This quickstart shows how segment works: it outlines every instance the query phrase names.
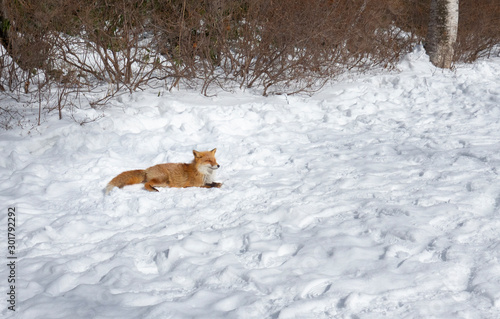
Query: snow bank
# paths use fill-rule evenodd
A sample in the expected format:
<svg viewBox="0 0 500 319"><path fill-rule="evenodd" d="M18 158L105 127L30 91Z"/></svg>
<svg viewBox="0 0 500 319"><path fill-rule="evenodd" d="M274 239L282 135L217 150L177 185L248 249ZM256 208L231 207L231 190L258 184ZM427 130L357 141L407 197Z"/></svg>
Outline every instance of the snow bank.
<svg viewBox="0 0 500 319"><path fill-rule="evenodd" d="M207 98L193 92L161 92L151 90L112 100L104 112L106 117L83 126L68 120L49 119L29 138L19 129L0 133L0 198L5 207L16 207L18 248L17 318L461 318L498 318L500 314L500 245L497 237L500 226L500 189L498 174L500 155L500 58L460 66L453 72L434 69L423 52L417 50L401 62L399 72L372 74L331 85L313 96L275 96L266 98L246 92L223 93ZM148 193L138 185L114 190L106 198L102 191L108 181L120 172L166 162L190 162L192 149L205 150L216 147L220 166L218 181L225 183L221 189L160 189L160 193ZM96 110L78 110L77 116L96 117ZM4 302L2 317L14 317ZM7 278L8 268L0 267L0 278ZM8 224L4 213L1 225Z"/></svg>

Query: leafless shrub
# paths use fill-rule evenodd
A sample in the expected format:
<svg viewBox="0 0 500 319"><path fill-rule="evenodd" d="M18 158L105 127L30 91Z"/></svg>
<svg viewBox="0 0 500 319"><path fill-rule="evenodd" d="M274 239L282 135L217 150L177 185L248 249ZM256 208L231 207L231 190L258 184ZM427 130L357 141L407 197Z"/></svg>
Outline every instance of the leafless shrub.
<svg viewBox="0 0 500 319"><path fill-rule="evenodd" d="M264 95L316 90L331 79L348 70L363 71L376 66L390 68L418 42L422 42L427 31L429 7L428 1L410 0L313 0L153 0L143 1L121 0L37 0L3 1L0 5L0 42L3 48L0 54L0 90L5 94L34 95L30 101L36 101L40 120L43 112L57 111L59 118L70 99L84 92L102 91L101 97L88 102L94 106L121 92L131 92L155 85L163 85L170 89L182 83L200 88L205 95L211 86L250 88L259 89ZM468 62L493 53L500 40L499 20L500 10L496 0L461 0L459 33L455 59Z"/></svg>
<svg viewBox="0 0 500 319"><path fill-rule="evenodd" d="M3 1L0 11L0 15L2 24L2 44L4 48L1 61L2 67L2 79L6 88L11 91L24 89L25 94L29 92L33 74L39 69L44 68L51 54L51 47L47 40L47 30L49 26L49 21L40 18L43 13L38 10L39 6L36 2L27 1L21 4L14 1Z"/></svg>
<svg viewBox="0 0 500 319"><path fill-rule="evenodd" d="M17 123L21 117L21 115L18 111L7 106L5 107L0 107L0 128L7 130L12 129Z"/></svg>
<svg viewBox="0 0 500 319"><path fill-rule="evenodd" d="M374 65L388 66L398 60L402 39L397 39L399 30L392 28L389 21L383 21L385 6L364 0L317 1L297 0L270 1L264 0L242 1L183 1L165 1L168 5L154 15L155 19L154 25L158 35L155 39L158 50L162 51L170 62L168 71L180 78L203 79L205 90L212 81L221 85L238 82L240 87L261 87L264 95L273 92L292 92L317 88L325 81L348 69L362 70Z"/></svg>
<svg viewBox="0 0 500 319"><path fill-rule="evenodd" d="M455 60L470 63L482 57L488 57L493 54L500 54L500 50L498 44L500 44L500 3L496 0L460 0L459 19L459 25L457 43L455 50Z"/></svg>
<svg viewBox="0 0 500 319"><path fill-rule="evenodd" d="M60 58L60 68L68 68L77 73L77 79L80 84L89 86L93 83L108 83L114 86L114 91L125 89L132 92L146 85L154 76L161 64L161 58L158 52L151 49L149 45L147 25L149 8L141 2L114 0L88 2L84 1L75 1L65 3L73 9L66 12L66 21L72 21L65 29L71 30L72 34L60 33L54 35L54 46Z"/></svg>

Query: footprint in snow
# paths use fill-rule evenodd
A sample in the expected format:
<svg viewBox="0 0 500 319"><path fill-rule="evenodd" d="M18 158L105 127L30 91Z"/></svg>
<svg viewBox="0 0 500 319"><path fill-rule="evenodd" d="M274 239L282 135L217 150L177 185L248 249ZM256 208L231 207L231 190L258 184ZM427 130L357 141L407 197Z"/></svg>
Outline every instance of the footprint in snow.
<svg viewBox="0 0 500 319"><path fill-rule="evenodd" d="M326 279L317 279L308 283L302 290L300 294L300 298L304 299L307 298L316 298L330 290L331 286L332 285L330 281Z"/></svg>

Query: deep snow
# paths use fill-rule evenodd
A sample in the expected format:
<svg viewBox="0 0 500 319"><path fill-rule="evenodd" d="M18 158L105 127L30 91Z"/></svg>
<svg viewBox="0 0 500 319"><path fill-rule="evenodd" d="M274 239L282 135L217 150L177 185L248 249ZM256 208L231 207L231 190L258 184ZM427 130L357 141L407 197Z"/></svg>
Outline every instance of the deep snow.
<svg viewBox="0 0 500 319"><path fill-rule="evenodd" d="M459 66L453 72L435 69L419 48L400 63L397 72L378 72L329 85L312 96L272 96L267 98L248 92L217 92L216 96L206 98L193 91L149 90L109 101L102 118L82 126L67 118L59 122L53 115L29 135L20 127L0 132L0 197L4 211L1 226L7 228L7 207L17 208L17 318L463 318L500 318L500 183L500 57ZM217 180L225 183L221 189L160 189L160 193L148 193L139 185L114 190L106 198L102 191L109 180L120 172L166 162L189 162L192 149L207 150L216 147L220 167ZM101 111L83 108L75 111L75 117L98 117ZM0 313L6 318L15 317L4 300ZM9 268L0 267L0 280L6 285ZM0 242L6 260L6 234Z"/></svg>

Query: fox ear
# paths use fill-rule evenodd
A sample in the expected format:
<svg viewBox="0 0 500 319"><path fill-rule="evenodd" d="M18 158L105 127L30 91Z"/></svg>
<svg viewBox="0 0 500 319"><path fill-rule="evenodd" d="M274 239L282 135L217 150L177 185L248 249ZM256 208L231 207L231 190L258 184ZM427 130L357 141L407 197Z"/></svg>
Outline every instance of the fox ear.
<svg viewBox="0 0 500 319"><path fill-rule="evenodd" d="M215 148L209 152L211 152L211 153L215 154L215 153L217 149Z"/></svg>
<svg viewBox="0 0 500 319"><path fill-rule="evenodd" d="M200 158L201 156L200 152L199 152L195 150L193 150L193 154L195 157L196 158Z"/></svg>

